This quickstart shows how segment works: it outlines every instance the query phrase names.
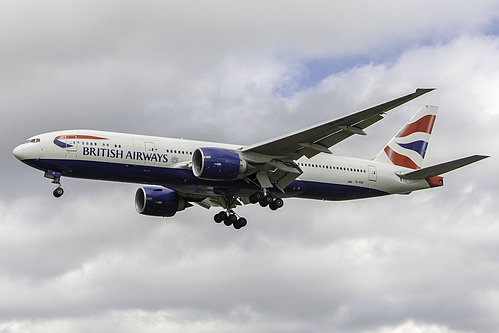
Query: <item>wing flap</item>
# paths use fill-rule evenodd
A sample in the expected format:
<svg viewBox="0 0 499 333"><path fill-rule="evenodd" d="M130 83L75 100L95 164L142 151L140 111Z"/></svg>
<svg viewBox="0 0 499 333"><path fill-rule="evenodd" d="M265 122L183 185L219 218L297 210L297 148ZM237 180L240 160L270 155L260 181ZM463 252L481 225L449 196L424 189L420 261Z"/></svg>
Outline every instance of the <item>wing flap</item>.
<svg viewBox="0 0 499 333"><path fill-rule="evenodd" d="M317 142L320 146L331 147L344 140L355 134L360 134L353 131L347 130L343 130L334 133L331 135ZM383 119L383 116L379 115L375 115L358 123L352 126L359 129L363 132L363 128L364 129L379 121ZM360 135L365 135L364 133Z"/></svg>

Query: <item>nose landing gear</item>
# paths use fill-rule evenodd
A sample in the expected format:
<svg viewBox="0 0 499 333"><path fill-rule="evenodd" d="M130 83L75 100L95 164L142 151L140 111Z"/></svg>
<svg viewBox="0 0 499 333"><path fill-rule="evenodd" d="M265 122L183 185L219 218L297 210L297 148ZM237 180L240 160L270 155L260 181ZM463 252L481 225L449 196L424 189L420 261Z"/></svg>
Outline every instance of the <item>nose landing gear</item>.
<svg viewBox="0 0 499 333"><path fill-rule="evenodd" d="M52 179L52 184L58 185L57 186L57 187L53 192L54 197L58 198L62 196L64 193L64 191L60 184L61 173L55 171L49 170L45 172L44 177L51 179Z"/></svg>

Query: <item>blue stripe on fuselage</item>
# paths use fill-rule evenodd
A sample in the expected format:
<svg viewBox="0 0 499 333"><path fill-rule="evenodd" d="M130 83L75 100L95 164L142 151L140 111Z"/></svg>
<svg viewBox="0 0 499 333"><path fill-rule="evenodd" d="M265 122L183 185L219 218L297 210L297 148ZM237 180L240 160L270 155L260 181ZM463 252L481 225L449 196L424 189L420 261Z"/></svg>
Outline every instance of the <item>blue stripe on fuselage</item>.
<svg viewBox="0 0 499 333"><path fill-rule="evenodd" d="M42 171L51 170L61 172L62 176L76 178L100 180L164 186L181 192L211 196L216 195L226 195L247 197L259 189L256 185L248 183L244 180L226 181L212 181L199 179L193 175L192 171L185 169L168 168L149 165L139 165L92 161L57 159L40 159L36 160L22 160L27 164ZM389 193L371 188L340 184L295 180L285 189L285 193L274 191L275 195L279 197L294 197L332 201L358 199L385 195Z"/></svg>

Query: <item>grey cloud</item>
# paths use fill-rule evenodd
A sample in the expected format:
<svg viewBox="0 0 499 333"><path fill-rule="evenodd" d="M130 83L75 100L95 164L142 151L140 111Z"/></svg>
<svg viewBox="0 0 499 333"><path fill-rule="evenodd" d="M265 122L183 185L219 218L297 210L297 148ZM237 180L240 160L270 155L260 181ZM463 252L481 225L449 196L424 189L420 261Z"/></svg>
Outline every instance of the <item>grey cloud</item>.
<svg viewBox="0 0 499 333"><path fill-rule="evenodd" d="M495 154L498 138L494 126L497 116L497 37L478 34L495 16L495 4L487 2L462 3L432 2L433 11L424 6L369 4L331 4L311 3L305 8L292 2L261 4L223 3L232 15L200 2L176 4L116 2L101 4L90 2L37 4L3 3L0 43L3 75L0 84L2 176L0 210L0 329L8 332L53 330L70 331L106 330L123 331L280 331L293 332L314 331L387 332L407 329L440 332L488 332L497 329L497 185L495 157L446 176L446 187L402 196L334 203L289 199L284 209L273 213L252 205L238 209L251 223L241 232L212 223L213 212L195 206L171 219L148 218L134 213L133 193L136 186L63 179L66 195L58 200L51 198L52 185L40 173L19 164L10 153L15 145L37 132L80 127L241 143L258 141L383 102L422 86L436 86L438 90L389 114L369 130L369 137L354 138L335 147L335 154L371 158L423 103L441 105L428 153L428 165L472 153ZM387 61L379 61L334 73L316 86L297 91L308 58L370 52L385 46L399 51ZM412 43L427 40L445 41L420 47ZM280 97L279 89L288 89L293 93Z"/></svg>

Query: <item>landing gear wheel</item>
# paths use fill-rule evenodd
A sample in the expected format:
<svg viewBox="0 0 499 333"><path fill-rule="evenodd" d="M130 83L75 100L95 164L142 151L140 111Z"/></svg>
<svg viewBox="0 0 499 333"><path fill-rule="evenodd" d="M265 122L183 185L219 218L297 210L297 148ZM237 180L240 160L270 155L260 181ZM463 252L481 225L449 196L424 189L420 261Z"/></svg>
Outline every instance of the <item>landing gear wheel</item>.
<svg viewBox="0 0 499 333"><path fill-rule="evenodd" d="M59 188L56 188L53 192L54 197L58 198L62 196L64 193L64 189L63 191L62 187L57 187Z"/></svg>
<svg viewBox="0 0 499 333"><path fill-rule="evenodd" d="M272 195L268 194L263 198L263 201L268 204L272 203L274 201L274 197Z"/></svg>
<svg viewBox="0 0 499 333"><path fill-rule="evenodd" d="M224 220L223 218L224 223L226 226L230 226L237 222L237 217L234 213L230 212L228 216L227 213L224 212L219 213L221 214L223 213L225 216Z"/></svg>
<svg viewBox="0 0 499 333"><path fill-rule="evenodd" d="M282 207L283 207L284 203L283 199L279 198L277 198L269 204L269 208L272 210L276 210Z"/></svg>
<svg viewBox="0 0 499 333"><path fill-rule="evenodd" d="M228 216L228 219L231 223L232 224L236 223L238 219L236 215L234 214L232 214Z"/></svg>
<svg viewBox="0 0 499 333"><path fill-rule="evenodd" d="M225 211L222 211L217 214L221 220L222 221L226 220L228 215L227 214Z"/></svg>
<svg viewBox="0 0 499 333"><path fill-rule="evenodd" d="M236 230L240 229L247 225L247 220L243 217L239 218L233 225Z"/></svg>
<svg viewBox="0 0 499 333"><path fill-rule="evenodd" d="M263 192L259 191L254 193L249 197L250 202L254 204L260 201L264 198L264 196Z"/></svg>
<svg viewBox="0 0 499 333"><path fill-rule="evenodd" d="M270 194L266 194L259 202L259 203L261 207L265 207L272 203L274 201L274 197Z"/></svg>
<svg viewBox="0 0 499 333"><path fill-rule="evenodd" d="M282 207L283 207L284 203L283 199L279 198L276 198L273 203L275 204L275 205L278 209Z"/></svg>
<svg viewBox="0 0 499 333"><path fill-rule="evenodd" d="M222 218L221 213L219 213L214 216L214 221L217 223L221 223L223 220L223 216Z"/></svg>

